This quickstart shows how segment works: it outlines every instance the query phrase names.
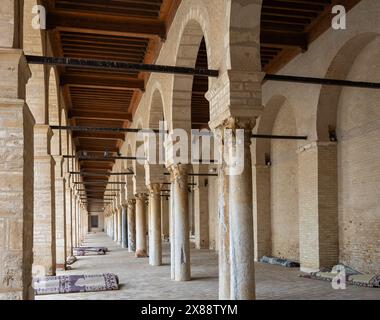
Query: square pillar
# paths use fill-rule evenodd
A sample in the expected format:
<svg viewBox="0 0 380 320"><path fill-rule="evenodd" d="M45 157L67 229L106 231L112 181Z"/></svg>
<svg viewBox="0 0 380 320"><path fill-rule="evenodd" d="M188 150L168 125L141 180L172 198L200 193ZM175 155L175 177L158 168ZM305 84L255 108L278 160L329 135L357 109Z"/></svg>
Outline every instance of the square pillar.
<svg viewBox="0 0 380 320"><path fill-rule="evenodd" d="M55 231L56 227L55 214L55 162L53 158L50 154L50 140L52 135L52 131L48 125L36 125L34 129L35 145L34 168L35 179L34 182L35 197L34 202L34 259L33 266L39 270L43 271L46 275L55 275L56 271L56 236Z"/></svg>
<svg viewBox="0 0 380 320"><path fill-rule="evenodd" d="M324 267L331 267L339 262L338 214L337 181L337 147L335 142L314 142L299 148L299 220L300 254L301 270L305 272L314 272L319 270Z"/></svg>
<svg viewBox="0 0 380 320"><path fill-rule="evenodd" d="M34 119L28 107L25 103L25 85L31 73L21 50L0 48L0 177L0 300L34 299L34 292L31 285L32 281L33 239L33 160L34 152L33 131ZM7 35L1 23L0 28L1 32L0 47L6 47ZM11 16L8 21L11 28Z"/></svg>
<svg viewBox="0 0 380 320"><path fill-rule="evenodd" d="M56 216L56 259L57 269L62 270L66 269L66 230L66 180L62 175L63 169L63 156L53 156L56 163L55 170L55 194Z"/></svg>
<svg viewBox="0 0 380 320"><path fill-rule="evenodd" d="M66 256L68 257L73 255L73 249L72 228L72 191L70 185L70 178L68 174L66 174L65 179L65 192L66 210L65 215L66 213L66 220L65 218L66 226Z"/></svg>

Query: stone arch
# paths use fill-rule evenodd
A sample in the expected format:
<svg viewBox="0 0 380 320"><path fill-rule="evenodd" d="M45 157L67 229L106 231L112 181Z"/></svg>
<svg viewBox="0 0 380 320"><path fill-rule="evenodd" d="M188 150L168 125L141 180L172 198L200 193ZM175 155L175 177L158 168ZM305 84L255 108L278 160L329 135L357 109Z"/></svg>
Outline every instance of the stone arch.
<svg viewBox="0 0 380 320"><path fill-rule="evenodd" d="M68 139L69 139L68 131L66 130L62 130L61 133L61 145L62 155L68 155L69 149ZM68 122L68 119L66 110L63 108L61 108L60 115L61 115L60 122L62 126L67 126Z"/></svg>
<svg viewBox="0 0 380 320"><path fill-rule="evenodd" d="M380 207L380 169L378 165L380 161L380 114L379 110L380 92L371 89L343 88L335 104L330 107L336 110L337 156L337 177L339 241L339 261L361 272L368 273L373 273L378 271L380 267L380 252L378 244L378 232L380 225L379 211ZM360 81L380 82L378 58L380 54L380 38L379 34L375 37L368 35L362 35L358 39L366 39L353 61L347 67L347 78ZM351 57L351 52L346 53Z"/></svg>
<svg viewBox="0 0 380 320"><path fill-rule="evenodd" d="M193 15L190 14L187 19L184 20L181 30L179 43L176 55L176 66L189 67L194 68L196 64L199 49L203 38L205 38L208 61L210 58L207 33L205 31L205 24L203 20L195 19ZM193 83L194 77L185 75L174 75L173 88L172 113L171 129L180 128L184 129L190 133L191 129L191 102L193 87Z"/></svg>
<svg viewBox="0 0 380 320"><path fill-rule="evenodd" d="M334 140L335 132L337 125L337 112L338 102L343 89L343 87L329 86L322 86L318 103L316 123L317 137L319 141L329 141ZM339 51L331 63L326 73L326 78L342 79L346 79L348 75L352 65L364 47L365 47L380 34L368 32L358 35L346 42L344 46Z"/></svg>
<svg viewBox="0 0 380 320"><path fill-rule="evenodd" d="M256 187L254 193L254 205L255 247L255 258L259 259L266 254L295 260L299 260L299 246L298 179L298 158L297 151L298 145L296 141L257 139L254 144L255 148L256 166L255 165ZM257 128L257 134L275 134L297 135L297 124L294 110L285 97L281 95L275 95L267 102Z"/></svg>
<svg viewBox="0 0 380 320"><path fill-rule="evenodd" d="M271 146L271 141L268 139L256 139L252 145L252 153L256 161L253 172L254 179L253 198L254 225L255 249L255 260L257 261L264 256L269 256L272 254L271 207L271 172L270 168ZM281 107L287 99L281 95L274 95L267 103L261 116L256 130L258 134L267 134L273 131L274 122Z"/></svg>
<svg viewBox="0 0 380 320"><path fill-rule="evenodd" d="M281 107L285 102L286 98L281 95L275 95L268 101L264 109L263 114L260 118L259 123L257 127L257 134L268 134L273 131L274 122ZM267 139L258 139L255 141L256 149L255 155L256 157L256 164L262 165L266 165L266 154L270 155L271 149L271 140Z"/></svg>
<svg viewBox="0 0 380 320"><path fill-rule="evenodd" d="M144 164L140 161L133 161L133 173L134 171L133 180L133 191L134 195L136 195L142 193L146 193L145 180L145 171ZM137 141L137 137L135 137L135 139L134 144L132 149L134 153L133 156L140 157L145 157L145 150L139 154L139 150L143 150L140 148L143 146L144 142L140 141ZM139 129L143 129L143 123L141 119L136 120L136 128Z"/></svg>
<svg viewBox="0 0 380 320"><path fill-rule="evenodd" d="M270 192L271 196L271 219L272 241L272 254L280 257L299 261L299 233L298 184L298 156L297 152L298 142L294 140L271 140L270 162L271 188ZM297 125L294 111L290 104L285 100L279 109L274 120L272 130L272 134L297 135Z"/></svg>
<svg viewBox="0 0 380 320"><path fill-rule="evenodd" d="M132 175L127 175L126 178L126 197L128 200L134 198L133 186L133 182ZM129 172L135 172L133 171L134 169L133 162L130 160L125 160L124 165L126 171ZM127 157L132 157L132 148L130 143L128 141L126 144L126 153Z"/></svg>
<svg viewBox="0 0 380 320"><path fill-rule="evenodd" d="M149 111L148 123L149 129L159 129L159 122L162 121L168 117L165 116L164 103L164 97L162 93L162 89L160 84L158 83L160 82L155 82L155 83L152 89L152 94L150 98Z"/></svg>
<svg viewBox="0 0 380 320"><path fill-rule="evenodd" d="M31 79L28 82L26 88L26 101L35 119L37 124L48 124L48 79L47 67L39 65L29 65L32 75ZM43 56L46 52L46 30L37 30L32 27L32 20L35 14L32 13L33 6L38 5L40 1L34 0L24 0L23 19L23 49L25 54Z"/></svg>

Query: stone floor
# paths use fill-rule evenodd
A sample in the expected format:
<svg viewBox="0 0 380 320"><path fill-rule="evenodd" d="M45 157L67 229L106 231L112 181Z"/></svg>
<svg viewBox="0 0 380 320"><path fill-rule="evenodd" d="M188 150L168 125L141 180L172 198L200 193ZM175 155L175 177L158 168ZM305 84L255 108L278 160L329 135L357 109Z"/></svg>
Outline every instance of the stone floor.
<svg viewBox="0 0 380 320"><path fill-rule="evenodd" d="M120 299L127 300L154 300L158 299L169 300L173 299L188 300L206 300L218 298L218 273L217 265L218 261L216 252L205 250L192 250L192 281L180 283L170 280L170 265L169 246L165 243L163 257L164 266L158 267L152 267L148 265L148 259L138 259L116 244L103 233L88 235L85 245L98 246L107 246L111 251L105 256L92 256L78 257L78 261L72 266L73 270L62 272L58 274L92 274L108 272L114 273L119 276L121 286L119 291L41 296L37 296L36 300L116 300ZM256 269L257 295L258 299L380 299L380 289L367 288L348 286L346 290L334 290L328 282L306 279L298 277L299 271L276 266L266 265L258 263Z"/></svg>

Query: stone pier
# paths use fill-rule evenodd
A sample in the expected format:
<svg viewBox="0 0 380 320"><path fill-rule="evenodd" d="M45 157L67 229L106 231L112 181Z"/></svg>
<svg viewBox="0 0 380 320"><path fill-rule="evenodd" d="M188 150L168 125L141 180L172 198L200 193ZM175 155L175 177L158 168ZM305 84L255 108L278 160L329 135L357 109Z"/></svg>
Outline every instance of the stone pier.
<svg viewBox="0 0 380 320"><path fill-rule="evenodd" d="M162 250L161 227L161 197L160 193L161 189L161 184L150 184L149 187L150 195L149 193L150 207L150 222L149 245L149 261L150 265L154 266L158 266L162 265Z"/></svg>

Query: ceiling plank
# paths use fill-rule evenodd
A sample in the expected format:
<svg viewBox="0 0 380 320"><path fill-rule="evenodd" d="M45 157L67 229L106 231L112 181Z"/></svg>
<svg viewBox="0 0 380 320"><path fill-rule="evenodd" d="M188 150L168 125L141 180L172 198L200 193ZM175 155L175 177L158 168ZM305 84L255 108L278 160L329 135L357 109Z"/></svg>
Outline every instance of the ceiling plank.
<svg viewBox="0 0 380 320"><path fill-rule="evenodd" d="M88 75L84 73L83 75L78 75L66 74L61 76L60 80L61 85L70 85L70 87L75 87L97 88L119 90L145 90L145 84L143 80L133 78L129 79L117 77L107 77L109 78L101 77L97 77L92 75Z"/></svg>
<svg viewBox="0 0 380 320"><path fill-rule="evenodd" d="M132 117L130 113L124 112L125 113L117 112L104 112L84 111L85 110L78 111L74 109L69 111L69 118L85 119L102 120L115 120L128 121L132 121Z"/></svg>
<svg viewBox="0 0 380 320"><path fill-rule="evenodd" d="M112 35L128 37L134 37L153 38L155 37L166 38L166 28L165 24L157 19L134 18L129 16L118 16L101 14L77 12L72 12L61 10L55 10L53 11L49 11L47 17L47 29L53 29L57 28L60 31L66 31L80 33L95 34Z"/></svg>

